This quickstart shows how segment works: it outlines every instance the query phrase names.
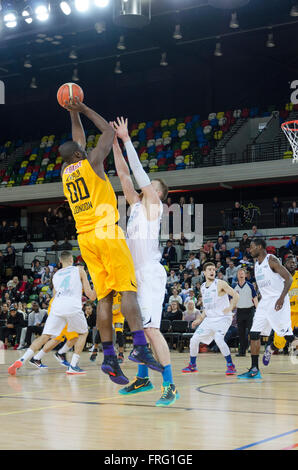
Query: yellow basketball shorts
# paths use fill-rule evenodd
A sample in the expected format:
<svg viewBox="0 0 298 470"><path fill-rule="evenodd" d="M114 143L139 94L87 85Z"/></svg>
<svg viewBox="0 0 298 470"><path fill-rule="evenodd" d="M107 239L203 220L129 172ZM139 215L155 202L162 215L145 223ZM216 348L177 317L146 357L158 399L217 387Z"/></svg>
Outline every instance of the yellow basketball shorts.
<svg viewBox="0 0 298 470"><path fill-rule="evenodd" d="M78 241L82 257L86 263L96 291L98 300L104 298L113 290L119 292L130 291L137 292L137 286L134 267L133 260L125 239L122 229L117 225L115 225L106 238L99 238L96 234L96 229L78 235Z"/></svg>

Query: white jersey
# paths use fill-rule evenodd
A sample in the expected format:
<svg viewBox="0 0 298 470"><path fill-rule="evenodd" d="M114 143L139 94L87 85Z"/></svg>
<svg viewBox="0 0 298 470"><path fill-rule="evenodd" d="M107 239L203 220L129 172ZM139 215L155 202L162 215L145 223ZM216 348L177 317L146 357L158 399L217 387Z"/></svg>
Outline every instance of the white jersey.
<svg viewBox="0 0 298 470"><path fill-rule="evenodd" d="M128 221L127 230L127 243L133 259L136 270L152 262L159 262L161 258L161 253L159 249L159 238L160 226L163 209L162 203L160 200L160 210L158 218L151 221L147 219L145 208L141 202L141 201L131 206L131 213Z"/></svg>
<svg viewBox="0 0 298 470"><path fill-rule="evenodd" d="M255 278L261 295L264 300L271 298L275 299L279 298L284 288L284 280L278 273L274 273L271 268L269 264L269 258L275 255L268 254L264 259L261 264L257 261L255 264Z"/></svg>
<svg viewBox="0 0 298 470"><path fill-rule="evenodd" d="M82 311L82 289L83 291L80 275L79 267L73 266L69 266L69 267L61 269L54 274L53 279L53 285L56 292L52 305L51 310L55 315L62 316L72 315Z"/></svg>
<svg viewBox="0 0 298 470"><path fill-rule="evenodd" d="M228 317L232 317L232 313L228 315L223 313L223 311L230 306L229 298L228 294L221 296L218 295L218 279L215 279L209 287L206 286L206 281L201 287L202 298L203 304L203 308L208 318Z"/></svg>

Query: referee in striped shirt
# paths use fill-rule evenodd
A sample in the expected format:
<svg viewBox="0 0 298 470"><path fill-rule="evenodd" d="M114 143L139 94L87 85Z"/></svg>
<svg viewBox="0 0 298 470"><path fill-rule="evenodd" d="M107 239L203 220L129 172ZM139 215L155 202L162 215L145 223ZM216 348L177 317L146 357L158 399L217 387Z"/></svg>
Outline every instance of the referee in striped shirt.
<svg viewBox="0 0 298 470"><path fill-rule="evenodd" d="M254 311L258 304L257 294L252 284L246 281L246 273L245 269L240 268L237 273L238 284L233 288L239 295L239 299L237 305L237 320L239 340L239 353L236 355L239 357L243 357L246 355L246 351L248 347L248 334L246 330L250 331L252 324L254 315Z"/></svg>

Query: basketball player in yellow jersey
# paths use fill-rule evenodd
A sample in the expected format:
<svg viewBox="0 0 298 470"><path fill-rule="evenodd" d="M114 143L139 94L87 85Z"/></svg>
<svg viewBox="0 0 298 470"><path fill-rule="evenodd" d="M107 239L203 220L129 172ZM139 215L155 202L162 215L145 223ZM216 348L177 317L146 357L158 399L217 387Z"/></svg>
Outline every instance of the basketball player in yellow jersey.
<svg viewBox="0 0 298 470"><path fill-rule="evenodd" d="M297 263L296 259L293 255L289 255L286 260L284 265L293 277L293 281L290 289L288 293L290 298L291 312L291 321L293 333L296 338L298 337L298 278ZM274 332L274 346L278 349L283 349L286 345L286 341L284 337L280 337ZM297 341L294 341L291 346L295 347L294 343Z"/></svg>
<svg viewBox="0 0 298 470"><path fill-rule="evenodd" d="M97 324L103 345L104 359L101 367L104 373L108 374L113 382L120 384L126 384L130 381L124 375L118 363L113 345L112 312L113 295L114 291L122 293L121 310L127 320L133 336L134 347L129 358L135 362L144 363L154 370L162 371L163 367L154 359L148 347L143 328L140 310L136 297L137 288L133 261L122 231L117 224L119 218L115 193L104 170L103 162L111 150L115 134L114 130L105 119L84 104L84 103L70 101L67 106L71 116L73 141L67 142L60 146L59 150L64 162L62 169L62 177L64 193L68 201L75 220L81 254L86 263L98 296L97 315ZM85 150L86 142L85 135L80 118L80 113L85 114L102 133L97 145L88 155Z"/></svg>

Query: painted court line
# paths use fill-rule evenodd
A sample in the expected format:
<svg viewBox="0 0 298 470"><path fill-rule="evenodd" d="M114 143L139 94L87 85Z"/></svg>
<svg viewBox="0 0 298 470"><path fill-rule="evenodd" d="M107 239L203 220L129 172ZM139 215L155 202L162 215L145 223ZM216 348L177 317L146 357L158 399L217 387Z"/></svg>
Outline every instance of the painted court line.
<svg viewBox="0 0 298 470"><path fill-rule="evenodd" d="M282 437L298 432L298 428L297 428L293 430L285 433L270 437L263 440L258 441L241 447L234 449L235 450L242 450L256 446Z"/></svg>

